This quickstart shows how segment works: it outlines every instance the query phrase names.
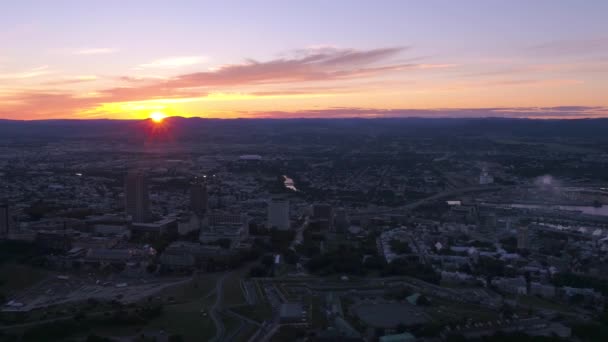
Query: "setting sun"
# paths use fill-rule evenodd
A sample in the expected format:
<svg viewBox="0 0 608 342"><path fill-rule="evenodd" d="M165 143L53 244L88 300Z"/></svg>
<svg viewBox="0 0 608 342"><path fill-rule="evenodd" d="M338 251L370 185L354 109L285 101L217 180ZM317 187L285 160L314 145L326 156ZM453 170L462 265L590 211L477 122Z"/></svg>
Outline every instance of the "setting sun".
<svg viewBox="0 0 608 342"><path fill-rule="evenodd" d="M164 113L160 112L154 112L150 114L150 119L157 123L159 123L163 121L167 116Z"/></svg>

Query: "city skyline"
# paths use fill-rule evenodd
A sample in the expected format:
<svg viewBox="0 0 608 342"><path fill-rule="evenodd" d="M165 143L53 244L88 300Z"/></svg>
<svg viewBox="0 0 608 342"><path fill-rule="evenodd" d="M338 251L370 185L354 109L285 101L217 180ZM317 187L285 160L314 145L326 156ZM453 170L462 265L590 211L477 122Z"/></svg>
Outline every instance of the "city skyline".
<svg viewBox="0 0 608 342"><path fill-rule="evenodd" d="M273 1L213 3L205 2L100 2L94 3L23 1L3 5L0 41L6 48L0 55L0 118L22 120L53 119L145 119L157 112L167 116L223 118L366 117L488 117L563 118L608 117L608 106L604 91L608 72L608 24L603 18L608 9L608 3L600 1L483 2L415 1L282 3Z"/></svg>

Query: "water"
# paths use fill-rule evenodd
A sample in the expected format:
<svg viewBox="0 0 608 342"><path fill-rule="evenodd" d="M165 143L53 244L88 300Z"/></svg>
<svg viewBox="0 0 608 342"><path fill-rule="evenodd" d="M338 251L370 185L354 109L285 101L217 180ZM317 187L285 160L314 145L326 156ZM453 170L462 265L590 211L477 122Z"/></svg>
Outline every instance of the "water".
<svg viewBox="0 0 608 342"><path fill-rule="evenodd" d="M284 181L284 186L288 189L292 190L293 191L298 191L298 190L295 186L295 184L293 180L285 175L283 175Z"/></svg>
<svg viewBox="0 0 608 342"><path fill-rule="evenodd" d="M508 206L515 208L541 209L555 210L576 211L584 213L584 214L602 216L608 216L608 206L605 205L601 207L585 206L558 205L547 205L525 204L511 204Z"/></svg>

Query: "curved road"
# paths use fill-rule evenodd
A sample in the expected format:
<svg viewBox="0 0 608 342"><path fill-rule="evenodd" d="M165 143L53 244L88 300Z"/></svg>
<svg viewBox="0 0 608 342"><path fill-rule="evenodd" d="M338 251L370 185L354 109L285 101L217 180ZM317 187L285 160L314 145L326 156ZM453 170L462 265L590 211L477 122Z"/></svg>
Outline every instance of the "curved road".
<svg viewBox="0 0 608 342"><path fill-rule="evenodd" d="M215 294L216 292L216 300L214 305L210 311L210 316L214 323L216 328L216 333L214 337L211 341L222 341L224 337L225 333L225 328L221 318L219 315L218 310L224 305L222 304L223 298L223 283L226 277L230 273L225 273L217 280L216 285Z"/></svg>

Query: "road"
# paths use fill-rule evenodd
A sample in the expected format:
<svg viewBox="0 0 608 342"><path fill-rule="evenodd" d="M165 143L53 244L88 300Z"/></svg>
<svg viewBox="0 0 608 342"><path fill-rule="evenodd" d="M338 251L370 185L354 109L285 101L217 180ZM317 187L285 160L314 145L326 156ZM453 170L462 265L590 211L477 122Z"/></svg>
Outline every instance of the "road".
<svg viewBox="0 0 608 342"><path fill-rule="evenodd" d="M375 210L367 212L365 210L350 216L355 217L374 215L395 213L399 213L405 210L410 210L415 208L426 203L435 201L442 198L459 195L472 192L479 192L492 191L499 190L504 188L504 186L476 186L470 187L445 191L433 195L404 205L399 207L381 210Z"/></svg>
<svg viewBox="0 0 608 342"><path fill-rule="evenodd" d="M218 311L223 307L223 284L226 277L229 273L225 273L217 280L216 285L215 294L216 292L216 300L213 306L210 311L210 316L214 323L216 329L216 333L214 337L211 341L223 341L225 333L225 328L221 318Z"/></svg>
<svg viewBox="0 0 608 342"><path fill-rule="evenodd" d="M295 246L301 244L303 240L303 233L304 231L307 227L309 223L309 218L310 217L306 216L304 223L299 227L296 229L295 236L293 240L290 245L291 248L295 248Z"/></svg>

